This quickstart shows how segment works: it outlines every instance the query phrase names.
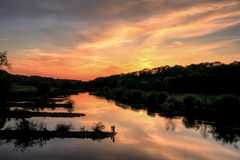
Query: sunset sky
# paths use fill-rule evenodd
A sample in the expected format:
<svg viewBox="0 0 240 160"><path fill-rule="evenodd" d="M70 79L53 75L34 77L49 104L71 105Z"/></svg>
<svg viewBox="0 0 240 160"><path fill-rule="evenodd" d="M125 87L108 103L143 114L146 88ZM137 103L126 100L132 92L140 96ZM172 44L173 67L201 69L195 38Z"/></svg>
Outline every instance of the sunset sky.
<svg viewBox="0 0 240 160"><path fill-rule="evenodd" d="M49 76L59 78L88 80L101 76L105 76L113 74L129 72L166 65L173 65L177 64L184 65L203 62L221 61L227 63L240 60L240 0L0 0L0 50L7 50L13 70L11 72L17 74Z"/></svg>

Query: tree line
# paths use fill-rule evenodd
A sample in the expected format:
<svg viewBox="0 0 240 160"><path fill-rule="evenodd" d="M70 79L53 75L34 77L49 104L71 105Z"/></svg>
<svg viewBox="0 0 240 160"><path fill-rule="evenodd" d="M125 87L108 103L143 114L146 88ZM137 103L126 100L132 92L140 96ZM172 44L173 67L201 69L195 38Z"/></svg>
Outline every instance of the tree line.
<svg viewBox="0 0 240 160"><path fill-rule="evenodd" d="M224 94L228 93L239 94L240 92L240 62L234 62L229 64L225 64L220 62L214 62L208 63L193 64L185 66L176 65L172 67L168 66L164 66L152 69L146 69L141 71L124 74L114 75L107 77L101 77L86 83L87 90L96 90L104 88L116 89L137 89L145 91L163 91L175 93L193 93L216 94Z"/></svg>

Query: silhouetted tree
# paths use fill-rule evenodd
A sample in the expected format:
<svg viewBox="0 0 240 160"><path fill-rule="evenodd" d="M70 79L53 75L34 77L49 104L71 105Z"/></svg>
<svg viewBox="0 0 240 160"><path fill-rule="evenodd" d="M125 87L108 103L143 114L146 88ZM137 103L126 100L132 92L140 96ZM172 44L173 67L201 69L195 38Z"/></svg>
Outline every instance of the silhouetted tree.
<svg viewBox="0 0 240 160"><path fill-rule="evenodd" d="M8 62L7 51L0 51L0 68L3 66L5 66L10 69L11 68L11 64Z"/></svg>
<svg viewBox="0 0 240 160"><path fill-rule="evenodd" d="M88 89L94 90L104 88L117 89L121 88L126 89L138 89L146 91L164 91L178 93L228 93L240 94L240 76L239 72L240 68L240 62L234 62L230 64L225 64L218 62L211 63L207 63L193 64L186 66L181 66L177 65L172 67L168 66L164 66L152 69L146 70L125 74L116 75L107 77L102 77L86 83Z"/></svg>

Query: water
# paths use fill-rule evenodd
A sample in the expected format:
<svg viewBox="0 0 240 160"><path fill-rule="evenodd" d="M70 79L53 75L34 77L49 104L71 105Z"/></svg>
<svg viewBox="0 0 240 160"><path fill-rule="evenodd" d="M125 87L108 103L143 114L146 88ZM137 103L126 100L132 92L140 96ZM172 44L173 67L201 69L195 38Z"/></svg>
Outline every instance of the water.
<svg viewBox="0 0 240 160"><path fill-rule="evenodd" d="M105 130L110 131L110 126L115 124L117 133L114 143L110 138L99 141L88 139L61 139L57 138L44 142L40 145L37 143L22 149L17 144L12 142L6 143L5 142L0 145L0 159L6 160L10 159L39 160L44 160L87 159L145 159L213 159L224 160L228 159L235 160L240 159L240 155L239 142L231 144L225 144L220 140L216 140L210 132L211 132L209 125L202 125L191 128L186 128L181 117L177 118L165 118L155 114L147 114L147 112L143 110L134 110L128 107L119 107L112 101L90 95L87 93L81 93L70 97L75 101L76 105L74 112L85 113L86 117L72 118L31 118L29 120L42 121L48 124L48 129L54 129L55 125L60 122L71 122L75 128L73 130L80 130L81 127L85 127L85 129L90 130L93 123L102 122L107 126ZM13 124L15 120L11 119L5 123L5 127ZM57 109L56 112L60 111L64 111L64 109ZM44 110L48 111L52 110Z"/></svg>

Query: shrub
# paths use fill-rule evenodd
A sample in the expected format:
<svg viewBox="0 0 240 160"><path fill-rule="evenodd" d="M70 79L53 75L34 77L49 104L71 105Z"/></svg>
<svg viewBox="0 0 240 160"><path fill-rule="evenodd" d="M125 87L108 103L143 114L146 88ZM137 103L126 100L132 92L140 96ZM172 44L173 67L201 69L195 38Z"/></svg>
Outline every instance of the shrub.
<svg viewBox="0 0 240 160"><path fill-rule="evenodd" d="M46 126L47 126L46 124L42 122L38 123L39 122L24 120L19 121L21 122L16 122L16 130L25 131L43 131L47 130Z"/></svg>
<svg viewBox="0 0 240 160"><path fill-rule="evenodd" d="M150 104L155 104L157 99L157 92L151 92L147 94L146 97L146 102Z"/></svg>
<svg viewBox="0 0 240 160"><path fill-rule="evenodd" d="M165 103L161 105L162 112L163 111L170 111L174 110L175 107L173 103Z"/></svg>
<svg viewBox="0 0 240 160"><path fill-rule="evenodd" d="M168 98L168 93L164 92L160 92L157 96L156 99L157 103L162 104L165 102L166 102L166 101Z"/></svg>
<svg viewBox="0 0 240 160"><path fill-rule="evenodd" d="M192 106L192 108L195 104L195 100L196 100L194 96L190 95L188 95L183 98L183 103L187 106Z"/></svg>
<svg viewBox="0 0 240 160"><path fill-rule="evenodd" d="M95 132L100 132L105 129L105 125L101 122L97 122L99 123L94 123L94 127L93 125L92 128Z"/></svg>
<svg viewBox="0 0 240 160"><path fill-rule="evenodd" d="M160 106L162 106L162 110L165 111L171 111L178 110L182 108L182 103L174 97L172 96L168 98L165 103Z"/></svg>
<svg viewBox="0 0 240 160"><path fill-rule="evenodd" d="M122 89L116 89L114 96L116 99L122 99L122 98L124 94L124 90Z"/></svg>
<svg viewBox="0 0 240 160"><path fill-rule="evenodd" d="M197 99L195 96L191 95L187 95L183 98L183 102L185 106L185 107L190 108L194 108L198 107L198 108L202 106L202 104L201 100Z"/></svg>
<svg viewBox="0 0 240 160"><path fill-rule="evenodd" d="M122 101L129 102L130 100L129 99L131 96L131 92L128 90L123 90L123 94L121 98Z"/></svg>
<svg viewBox="0 0 240 160"><path fill-rule="evenodd" d="M213 102L213 106L216 107L217 110L227 111L229 112L233 112L240 111L240 100L237 96L231 95L224 95L222 96Z"/></svg>
<svg viewBox="0 0 240 160"><path fill-rule="evenodd" d="M70 123L66 124L64 123L61 123L57 124L55 129L57 130L55 131L68 132L73 129L73 125Z"/></svg>
<svg viewBox="0 0 240 160"><path fill-rule="evenodd" d="M133 92L132 90L130 97L129 96L130 100L130 101L135 102L142 102L143 100L143 95L142 91L138 90L134 90Z"/></svg>

